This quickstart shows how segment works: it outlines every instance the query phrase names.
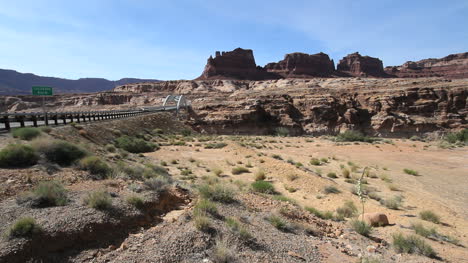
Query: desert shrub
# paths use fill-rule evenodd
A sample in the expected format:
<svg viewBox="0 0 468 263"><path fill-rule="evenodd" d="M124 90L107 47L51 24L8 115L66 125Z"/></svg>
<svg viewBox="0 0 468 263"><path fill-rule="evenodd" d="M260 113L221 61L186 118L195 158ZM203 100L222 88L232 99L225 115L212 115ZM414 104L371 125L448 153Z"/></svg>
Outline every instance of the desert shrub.
<svg viewBox="0 0 468 263"><path fill-rule="evenodd" d="M233 175L236 175L244 173L248 173L250 171L246 168L241 166L239 166L232 168L232 171L231 171Z"/></svg>
<svg viewBox="0 0 468 263"><path fill-rule="evenodd" d="M39 128L41 132L42 132L49 134L52 130L52 128L48 126L43 126Z"/></svg>
<svg viewBox="0 0 468 263"><path fill-rule="evenodd" d="M162 166L167 166L168 165L166 161L161 161L160 164Z"/></svg>
<svg viewBox="0 0 468 263"><path fill-rule="evenodd" d="M360 259L359 263L381 263L382 261L377 257L365 256Z"/></svg>
<svg viewBox="0 0 468 263"><path fill-rule="evenodd" d="M436 254L432 247L425 242L425 241L421 239L416 236L412 235L405 237L402 233L397 233L392 236L393 240L392 241L393 246L398 253L410 253L410 254L414 253L422 255L429 257L435 257Z"/></svg>
<svg viewBox="0 0 468 263"><path fill-rule="evenodd" d="M410 169L406 169L406 167L403 171L407 174L415 176L419 176L419 173L417 171Z"/></svg>
<svg viewBox="0 0 468 263"><path fill-rule="evenodd" d="M266 179L266 175L264 171L260 169L255 173L255 181L262 181Z"/></svg>
<svg viewBox="0 0 468 263"><path fill-rule="evenodd" d="M424 210L419 213L419 217L423 220L432 222L436 224L438 224L440 223L440 219L439 215L438 215L432 211L428 210Z"/></svg>
<svg viewBox="0 0 468 263"><path fill-rule="evenodd" d="M115 146L111 144L107 144L105 147L105 150L112 153L116 152L116 148Z"/></svg>
<svg viewBox="0 0 468 263"><path fill-rule="evenodd" d="M296 200L293 199L285 196L283 195L274 195L272 198L272 199L284 202L288 202L292 204L297 204Z"/></svg>
<svg viewBox="0 0 468 263"><path fill-rule="evenodd" d="M392 183L387 185L390 190L393 191L400 191L400 188L396 185Z"/></svg>
<svg viewBox="0 0 468 263"><path fill-rule="evenodd" d="M315 158L314 158L310 160L310 164L316 166L320 165L321 163L319 159Z"/></svg>
<svg viewBox="0 0 468 263"><path fill-rule="evenodd" d="M450 143L464 142L465 144L468 143L468 129L464 129L460 131L459 132L449 133L445 136L445 140L449 142Z"/></svg>
<svg viewBox="0 0 468 263"><path fill-rule="evenodd" d="M220 149L225 147L228 145L225 143L220 142L222 143L209 143L205 144L205 149Z"/></svg>
<svg viewBox="0 0 468 263"><path fill-rule="evenodd" d="M106 210L111 208L112 204L112 200L110 194L105 191L100 190L89 193L84 200L84 204L85 204L92 208L100 210Z"/></svg>
<svg viewBox="0 0 468 263"><path fill-rule="evenodd" d="M24 217L15 221L11 227L9 228L7 233L8 237L12 238L19 237L32 237L33 235L38 233L42 231L41 227L40 227L32 217Z"/></svg>
<svg viewBox="0 0 468 263"><path fill-rule="evenodd" d="M299 178L300 177L296 174L294 174L290 173L292 174L287 174L286 177L289 181L293 181Z"/></svg>
<svg viewBox="0 0 468 263"><path fill-rule="evenodd" d="M342 176L345 178L350 178L350 173L349 169L343 168L342 171Z"/></svg>
<svg viewBox="0 0 468 263"><path fill-rule="evenodd" d="M45 139L41 140L33 141L33 146L37 151L42 153L46 158L49 161L63 166L67 166L80 159L86 156L87 152L80 147L74 144L65 141L59 140L54 140Z"/></svg>
<svg viewBox="0 0 468 263"><path fill-rule="evenodd" d="M143 208L144 204L144 199L139 196L134 194L132 195L131 195L126 198L126 202L131 205L139 209Z"/></svg>
<svg viewBox="0 0 468 263"><path fill-rule="evenodd" d="M181 132L182 135L185 136L191 136L192 134L192 130L188 129L182 129Z"/></svg>
<svg viewBox="0 0 468 263"><path fill-rule="evenodd" d="M80 160L79 165L80 168L84 170L89 171L90 174L95 175L100 177L100 179L106 178L111 172L111 169L107 163L103 161L99 158L95 156L89 156Z"/></svg>
<svg viewBox="0 0 468 263"><path fill-rule="evenodd" d="M211 228L211 221L209 217L207 217L204 213L194 214L194 224L197 229L203 232L208 232Z"/></svg>
<svg viewBox="0 0 468 263"><path fill-rule="evenodd" d="M272 215L267 218L267 221L276 228L281 231L287 231L288 229L288 222L280 217L275 215Z"/></svg>
<svg viewBox="0 0 468 263"><path fill-rule="evenodd" d="M275 133L277 136L284 137L288 137L289 135L289 130L287 128L283 127L278 127L275 129Z"/></svg>
<svg viewBox="0 0 468 263"><path fill-rule="evenodd" d="M54 181L50 181L48 182L42 182L38 184L32 192L32 196L35 200L35 204L40 207L55 206L61 206L66 205L68 201L67 197L67 193L63 185L58 182Z"/></svg>
<svg viewBox="0 0 468 263"><path fill-rule="evenodd" d="M260 181L253 182L251 185L252 189L256 192L270 194L274 194L275 192L274 186L269 182L264 181L260 180Z"/></svg>
<svg viewBox="0 0 468 263"><path fill-rule="evenodd" d="M402 203L402 197L400 196L395 196L395 197L387 199L384 199L380 200L380 203L386 207L390 209L396 210L400 209L400 207Z"/></svg>
<svg viewBox="0 0 468 263"><path fill-rule="evenodd" d="M365 222L360 220L355 219L350 221L350 224L353 230L359 234L365 236L369 236L372 230L372 226L371 226Z"/></svg>
<svg viewBox="0 0 468 263"><path fill-rule="evenodd" d="M336 137L336 141L339 142L354 142L358 141L363 142L368 142L370 143L376 141L377 139L369 137L364 135L361 132L349 130L347 131L346 131L337 135Z"/></svg>
<svg viewBox="0 0 468 263"><path fill-rule="evenodd" d="M214 263L224 263L235 262L235 258L233 253L226 243L226 241L221 240L217 240L213 252L212 259Z"/></svg>
<svg viewBox="0 0 468 263"><path fill-rule="evenodd" d="M36 164L39 158L39 157L35 150L31 147L27 145L17 144L8 145L0 151L0 167L5 168L15 168L26 167L31 166Z"/></svg>
<svg viewBox="0 0 468 263"><path fill-rule="evenodd" d="M328 158L327 158L324 157L319 160L323 163L328 163L329 162Z"/></svg>
<svg viewBox="0 0 468 263"><path fill-rule="evenodd" d="M151 152L157 149L158 148L156 144L151 143L139 138L127 136L126 135L120 137L116 139L116 146L125 150L132 153L140 153Z"/></svg>
<svg viewBox="0 0 468 263"><path fill-rule="evenodd" d="M252 237L250 233L247 230L239 221L232 217L228 217L227 219L226 217L226 224L231 231L239 236L241 239L246 240L250 239Z"/></svg>
<svg viewBox="0 0 468 263"><path fill-rule="evenodd" d="M167 190L172 183L172 181L170 177L162 176L158 176L156 177L150 178L146 180L145 180L144 184L146 189L156 192L163 192Z"/></svg>
<svg viewBox="0 0 468 263"><path fill-rule="evenodd" d="M438 234L435 228L426 228L423 224L419 223L412 223L411 226L411 230L412 228L415 232L415 233L419 235L427 238L433 236L433 237L437 237Z"/></svg>
<svg viewBox="0 0 468 263"><path fill-rule="evenodd" d="M343 206L336 209L336 211L338 215L343 217L350 218L357 214L358 210L353 201L346 201Z"/></svg>
<svg viewBox="0 0 468 263"><path fill-rule="evenodd" d="M169 173L167 169L161 166L156 165L152 164L146 164L145 166L146 168L143 174L143 177L148 178L150 178L160 176L169 176Z"/></svg>
<svg viewBox="0 0 468 263"><path fill-rule="evenodd" d="M305 207L304 209L310 213L318 217L318 218L325 219L330 220L328 219L333 219L333 213L330 211L321 211L315 208L311 207Z"/></svg>
<svg viewBox="0 0 468 263"><path fill-rule="evenodd" d="M331 172L327 174L327 177L332 178L337 178L339 177L335 174L337 173Z"/></svg>
<svg viewBox="0 0 468 263"><path fill-rule="evenodd" d="M41 130L37 128L29 127L26 127L22 128L18 128L13 130L12 133L13 137L22 139L23 140L31 140L41 135Z"/></svg>
<svg viewBox="0 0 468 263"><path fill-rule="evenodd" d="M231 203L235 201L234 196L235 196L235 192L232 188L222 184L218 183L212 185L204 184L199 187L198 190L200 194L203 198L218 202L225 203Z"/></svg>
<svg viewBox="0 0 468 263"><path fill-rule="evenodd" d="M279 160L283 160L283 159L280 155L276 154L274 154L273 153L272 158Z"/></svg>
<svg viewBox="0 0 468 263"><path fill-rule="evenodd" d="M198 201L194 208L194 213L197 214L206 214L217 215L217 208L216 204L206 199L202 199Z"/></svg>
<svg viewBox="0 0 468 263"><path fill-rule="evenodd" d="M386 174L382 174L378 177L383 181L388 183L392 183L393 180L387 175Z"/></svg>
<svg viewBox="0 0 468 263"><path fill-rule="evenodd" d="M326 186L323 191L324 191L325 194L336 194L342 192L339 189L334 186Z"/></svg>
<svg viewBox="0 0 468 263"><path fill-rule="evenodd" d="M367 196L371 199L378 201L382 200L382 198L375 192L369 192Z"/></svg>

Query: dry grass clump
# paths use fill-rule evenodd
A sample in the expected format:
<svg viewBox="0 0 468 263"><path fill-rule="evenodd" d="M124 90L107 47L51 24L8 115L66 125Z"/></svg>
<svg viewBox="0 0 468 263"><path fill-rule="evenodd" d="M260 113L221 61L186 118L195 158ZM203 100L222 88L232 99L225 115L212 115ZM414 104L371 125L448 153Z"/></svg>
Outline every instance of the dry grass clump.
<svg viewBox="0 0 468 263"><path fill-rule="evenodd" d="M198 201L194 208L194 214L202 214L207 215L205 214L217 215L218 211L217 212L217 207L215 203L210 201L211 200L204 199L202 199Z"/></svg>
<svg viewBox="0 0 468 263"><path fill-rule="evenodd" d="M424 210L419 213L419 217L423 220L432 222L436 224L439 224L440 222L440 216L435 213L432 211L428 210Z"/></svg>
<svg viewBox="0 0 468 263"><path fill-rule="evenodd" d="M81 159L79 163L79 167L83 170L89 171L90 174L95 175L99 177L99 179L103 179L107 177L111 172L111 169L108 164L99 158L95 156L89 156L82 159Z"/></svg>
<svg viewBox="0 0 468 263"><path fill-rule="evenodd" d="M203 198L218 202L225 203L231 203L235 201L235 190L232 188L227 186L220 183L216 183L212 185L206 184L199 186L198 190L200 194Z"/></svg>
<svg viewBox="0 0 468 263"><path fill-rule="evenodd" d="M209 143L205 144L205 149L220 149L226 147L227 145L228 144L222 142L220 143Z"/></svg>
<svg viewBox="0 0 468 263"><path fill-rule="evenodd" d="M285 232L289 230L289 225L287 221L280 217L276 215L272 215L267 218L267 221L276 228L281 231Z"/></svg>
<svg viewBox="0 0 468 263"><path fill-rule="evenodd" d="M266 175L264 171L260 169L255 173L255 181L262 181L266 179Z"/></svg>
<svg viewBox="0 0 468 263"><path fill-rule="evenodd" d="M58 140L53 140L46 138L38 138L32 142L33 147L39 152L45 156L48 161L64 166L70 165L74 162L86 156L87 152L79 146L73 144L66 141Z"/></svg>
<svg viewBox="0 0 468 263"><path fill-rule="evenodd" d="M334 194L341 193L341 191L337 188L334 186L326 186L323 190L324 193L327 194Z"/></svg>
<svg viewBox="0 0 468 263"><path fill-rule="evenodd" d="M293 181L299 178L299 176L295 174L287 174L286 176L289 181Z"/></svg>
<svg viewBox="0 0 468 263"><path fill-rule="evenodd" d="M349 169L345 168L344 168L340 171L342 172L342 176L345 178L350 178L350 174L351 174Z"/></svg>
<svg viewBox="0 0 468 263"><path fill-rule="evenodd" d="M380 203L386 207L393 210L397 210L400 209L401 205L403 200L401 196L395 196L393 197L388 199L384 199L380 200Z"/></svg>
<svg viewBox="0 0 468 263"><path fill-rule="evenodd" d="M68 201L67 193L63 185L58 182L54 181L49 181L47 182L41 182L32 192L32 196L31 196L34 200L35 206L38 207L61 206L66 205Z"/></svg>
<svg viewBox="0 0 468 263"><path fill-rule="evenodd" d="M14 138L19 138L22 140L31 140L41 135L41 130L37 128L29 127L26 127L22 128L17 128L12 130L12 134Z"/></svg>
<svg viewBox="0 0 468 263"><path fill-rule="evenodd" d="M41 233L42 229L36 222L33 217L24 217L15 221L11 227L7 230L6 234L9 238L24 237L30 238L31 237L35 234Z"/></svg>
<svg viewBox="0 0 468 263"><path fill-rule="evenodd" d="M327 177L335 179L336 178L337 178L339 177L335 174L337 173L331 172L330 171L327 175Z"/></svg>
<svg viewBox="0 0 468 263"><path fill-rule="evenodd" d="M426 256L432 258L436 256L436 252L434 251L432 247L423 240L416 236L412 235L405 237L402 233L397 233L392 236L393 239L392 244L395 249L398 253L407 253L411 254L414 253Z"/></svg>
<svg viewBox="0 0 468 263"><path fill-rule="evenodd" d="M390 190L393 191L401 191L401 189L396 185L392 183L391 183L387 185Z"/></svg>
<svg viewBox="0 0 468 263"><path fill-rule="evenodd" d="M100 210L106 210L111 208L112 206L112 200L110 195L108 192L101 190L100 190L89 193L84 200L84 204L88 205L89 207Z"/></svg>
<svg viewBox="0 0 468 263"><path fill-rule="evenodd" d="M420 175L417 171L410 169L405 168L403 171L407 174L415 176L419 176Z"/></svg>
<svg viewBox="0 0 468 263"><path fill-rule="evenodd" d="M131 205L139 209L143 208L144 206L144 202L143 198L137 195L131 195L126 198L126 202Z"/></svg>
<svg viewBox="0 0 468 263"><path fill-rule="evenodd" d="M228 217L227 219L226 217L226 223L228 227L232 232L236 234L243 240L248 240L252 238L252 236L245 227L245 226L240 223L239 221L232 217Z"/></svg>
<svg viewBox="0 0 468 263"><path fill-rule="evenodd" d="M172 179L170 177L164 176L159 176L151 178L150 178L144 181L144 185L146 189L156 192L163 192L167 190L172 183Z"/></svg>
<svg viewBox="0 0 468 263"><path fill-rule="evenodd" d="M346 201L343 206L336 209L336 213L337 213L339 217L351 218L357 214L358 210L354 202L350 201Z"/></svg>
<svg viewBox="0 0 468 263"><path fill-rule="evenodd" d="M232 172L233 175L238 175L243 173L247 173L250 172L249 169L246 168L241 166L236 166L238 167L234 167L231 172Z"/></svg>
<svg viewBox="0 0 468 263"><path fill-rule="evenodd" d="M214 249L212 256L212 259L214 263L225 263L234 262L235 260L234 254L229 247L226 242L227 241L221 240L217 240Z"/></svg>
<svg viewBox="0 0 468 263"><path fill-rule="evenodd" d="M270 194L274 194L275 192L274 186L269 182L263 181L257 181L251 184L251 186L253 191L260 193Z"/></svg>
<svg viewBox="0 0 468 263"><path fill-rule="evenodd" d="M367 237L368 236L369 236L372 231L372 226L363 221L355 219L350 221L350 224L353 230L359 234Z"/></svg>
<svg viewBox="0 0 468 263"><path fill-rule="evenodd" d="M194 224L197 229L203 232L208 232L211 228L211 221L209 217L202 213L197 213L199 214L194 214Z"/></svg>
<svg viewBox="0 0 468 263"><path fill-rule="evenodd" d="M213 174L218 177L222 176L223 170L222 170L219 168L213 168L212 171Z"/></svg>
<svg viewBox="0 0 468 263"><path fill-rule="evenodd" d="M321 163L319 159L315 158L314 158L310 160L310 164L316 166L322 165L321 164Z"/></svg>
<svg viewBox="0 0 468 263"><path fill-rule="evenodd" d="M36 164L39 159L39 156L33 148L27 145L19 144L10 144L3 148L0 152L0 168L17 168L28 167Z"/></svg>
<svg viewBox="0 0 468 263"><path fill-rule="evenodd" d="M334 212L328 211L321 211L315 208L311 207L305 207L304 209L309 212L322 219L326 219L329 220L334 218L333 213Z"/></svg>

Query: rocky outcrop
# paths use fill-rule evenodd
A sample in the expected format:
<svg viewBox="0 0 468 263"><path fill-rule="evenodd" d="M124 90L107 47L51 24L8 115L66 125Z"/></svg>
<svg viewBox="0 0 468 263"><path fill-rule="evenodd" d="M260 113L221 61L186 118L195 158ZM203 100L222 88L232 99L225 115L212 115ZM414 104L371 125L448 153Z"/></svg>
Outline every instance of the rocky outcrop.
<svg viewBox="0 0 468 263"><path fill-rule="evenodd" d="M400 66L385 67L385 72L394 76L406 78L427 77L443 77L449 79L468 78L468 52L465 53L453 54L440 59L426 59L415 62L409 61Z"/></svg>
<svg viewBox="0 0 468 263"><path fill-rule="evenodd" d="M357 52L350 54L340 60L339 64L337 66L337 71L346 75L358 77L385 77L387 76L383 68L383 64L380 59L368 56L362 56Z"/></svg>
<svg viewBox="0 0 468 263"><path fill-rule="evenodd" d="M322 77L330 77L334 73L335 69L333 60L330 60L329 56L324 53L320 53L311 55L303 53L292 53L285 55L284 59L276 63L269 63L265 66L265 70L268 72L277 74L284 78L299 78Z"/></svg>
<svg viewBox="0 0 468 263"><path fill-rule="evenodd" d="M216 51L215 57L210 56L207 61L207 63L201 76L197 79L201 80L218 79L248 79L250 80L265 79L265 71L261 67L257 67L252 50L248 49L237 48L229 52L224 52Z"/></svg>

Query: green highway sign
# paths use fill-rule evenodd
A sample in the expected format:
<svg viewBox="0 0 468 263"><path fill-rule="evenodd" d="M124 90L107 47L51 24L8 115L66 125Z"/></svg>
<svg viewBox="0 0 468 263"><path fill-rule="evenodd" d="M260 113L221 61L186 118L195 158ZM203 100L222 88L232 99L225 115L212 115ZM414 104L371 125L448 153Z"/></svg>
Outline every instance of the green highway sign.
<svg viewBox="0 0 468 263"><path fill-rule="evenodd" d="M42 86L33 86L32 89L32 95L50 96L54 95L53 94L53 90L52 87Z"/></svg>

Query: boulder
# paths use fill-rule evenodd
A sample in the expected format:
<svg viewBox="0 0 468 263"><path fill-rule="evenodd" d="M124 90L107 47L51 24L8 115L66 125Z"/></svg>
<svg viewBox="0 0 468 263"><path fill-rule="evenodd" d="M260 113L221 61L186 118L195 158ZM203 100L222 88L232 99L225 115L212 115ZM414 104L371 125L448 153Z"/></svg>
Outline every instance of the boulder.
<svg viewBox="0 0 468 263"><path fill-rule="evenodd" d="M337 71L338 71L344 75L359 77L369 77L367 76L376 77L386 77L387 75L384 70L382 61L380 59L368 56L362 56L357 52L350 54L345 57L341 59L337 67Z"/></svg>
<svg viewBox="0 0 468 263"><path fill-rule="evenodd" d="M364 221L372 226L385 226L389 224L388 217L383 213L376 212L374 213L364 213Z"/></svg>

